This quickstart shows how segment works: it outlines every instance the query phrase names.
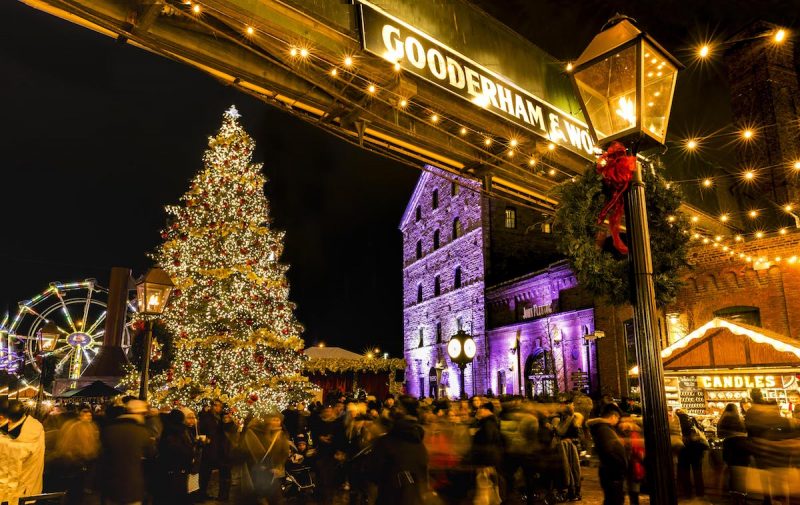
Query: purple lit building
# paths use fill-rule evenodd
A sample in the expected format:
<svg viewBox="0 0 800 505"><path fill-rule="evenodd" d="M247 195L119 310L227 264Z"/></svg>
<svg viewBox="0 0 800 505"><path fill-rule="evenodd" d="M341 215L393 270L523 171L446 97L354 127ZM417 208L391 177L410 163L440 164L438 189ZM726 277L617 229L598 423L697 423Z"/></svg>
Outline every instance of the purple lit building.
<svg viewBox="0 0 800 505"><path fill-rule="evenodd" d="M556 389L561 391L586 388L587 373L593 385L597 384L596 350L593 343L583 336L594 334L594 311L592 302L578 289L575 277L555 250L548 218L532 210L482 195L479 182L458 177L429 166L421 176L401 221L404 249L404 353L407 361L406 382L408 392L413 395L454 397L460 395L457 365L450 362L446 349L449 338L461 327L474 336L478 348L474 361L466 367L465 386L467 394L506 393L546 394Z"/></svg>

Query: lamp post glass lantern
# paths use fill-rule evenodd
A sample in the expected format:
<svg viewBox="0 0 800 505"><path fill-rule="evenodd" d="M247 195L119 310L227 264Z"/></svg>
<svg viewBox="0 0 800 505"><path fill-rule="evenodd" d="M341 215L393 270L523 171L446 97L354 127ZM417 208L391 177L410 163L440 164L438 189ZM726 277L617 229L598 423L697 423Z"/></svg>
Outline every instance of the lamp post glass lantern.
<svg viewBox="0 0 800 505"><path fill-rule="evenodd" d="M606 147L613 141L622 142L633 157L640 150L664 145L677 75L682 65L628 17L617 15L608 22L573 64L572 80L591 133L600 147ZM637 161L633 179L625 196L625 210L634 292L635 345L640 374L640 391L644 422L645 444L648 448L647 471L651 492L651 503L674 505L676 501L675 484L664 388L660 341L657 336L657 321L652 258L641 164Z"/></svg>
<svg viewBox="0 0 800 505"><path fill-rule="evenodd" d="M174 285L166 272L160 268L155 267L149 270L136 284L138 311L145 316L150 316L147 322L143 352L142 367L140 381L140 399L146 401L149 378L149 365L152 345L153 319L163 313Z"/></svg>
<svg viewBox="0 0 800 505"><path fill-rule="evenodd" d="M39 351L47 353L52 351L56 348L57 341L61 334L57 325L51 321L47 321L45 325L39 330Z"/></svg>
<svg viewBox="0 0 800 505"><path fill-rule="evenodd" d="M476 353L476 344L472 336L460 328L457 333L450 338L447 348L448 354L452 362L456 363L459 367L461 371L460 384L460 397L466 400L465 381L465 369L467 365L473 361Z"/></svg>

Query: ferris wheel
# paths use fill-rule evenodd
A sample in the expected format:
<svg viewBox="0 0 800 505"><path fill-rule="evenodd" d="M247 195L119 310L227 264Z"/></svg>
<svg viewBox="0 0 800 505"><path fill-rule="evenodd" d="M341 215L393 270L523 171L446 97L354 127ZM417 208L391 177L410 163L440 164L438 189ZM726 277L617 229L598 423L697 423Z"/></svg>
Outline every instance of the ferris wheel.
<svg viewBox="0 0 800 505"><path fill-rule="evenodd" d="M98 285L94 278L80 282L63 284L59 282L50 283L49 287L30 299L20 302L18 310L12 319L5 318L0 325L0 355L6 356L7 364L16 359L19 364L29 364L40 374L42 358L52 356L56 358L56 375L74 379L80 376L97 353L102 344L107 308L108 290ZM131 314L137 311L130 300L127 304L127 318L122 338L122 347L126 353L130 345ZM42 332L43 326L52 322L57 330L57 338L44 338Z"/></svg>

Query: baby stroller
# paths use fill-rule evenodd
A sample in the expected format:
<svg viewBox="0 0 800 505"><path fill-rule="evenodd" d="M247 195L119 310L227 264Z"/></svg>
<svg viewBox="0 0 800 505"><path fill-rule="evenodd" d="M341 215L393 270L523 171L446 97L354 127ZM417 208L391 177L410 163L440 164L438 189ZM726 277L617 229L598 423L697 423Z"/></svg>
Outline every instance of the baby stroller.
<svg viewBox="0 0 800 505"><path fill-rule="evenodd" d="M315 489L315 484L313 471L310 459L306 456L311 456L314 450L310 449L305 455L299 452L294 452L290 456L286 464L286 474L281 485L283 495L289 503L295 503L302 504L312 500Z"/></svg>

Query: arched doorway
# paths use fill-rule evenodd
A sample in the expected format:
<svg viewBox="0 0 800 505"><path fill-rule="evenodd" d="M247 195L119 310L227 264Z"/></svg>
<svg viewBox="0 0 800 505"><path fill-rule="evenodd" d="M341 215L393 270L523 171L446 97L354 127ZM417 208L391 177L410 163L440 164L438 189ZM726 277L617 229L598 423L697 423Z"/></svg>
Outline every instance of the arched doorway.
<svg viewBox="0 0 800 505"><path fill-rule="evenodd" d="M437 372L435 367L431 367L429 370L429 386L428 397L437 399L439 395L439 387L437 376Z"/></svg>
<svg viewBox="0 0 800 505"><path fill-rule="evenodd" d="M537 349L526 359L524 371L525 387L525 396L529 398L536 396L544 396L548 397L555 396L556 392L556 378L553 373L552 360L552 354L542 348Z"/></svg>

